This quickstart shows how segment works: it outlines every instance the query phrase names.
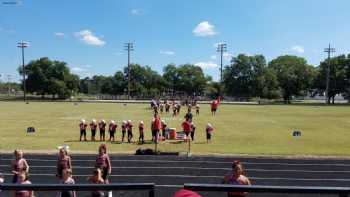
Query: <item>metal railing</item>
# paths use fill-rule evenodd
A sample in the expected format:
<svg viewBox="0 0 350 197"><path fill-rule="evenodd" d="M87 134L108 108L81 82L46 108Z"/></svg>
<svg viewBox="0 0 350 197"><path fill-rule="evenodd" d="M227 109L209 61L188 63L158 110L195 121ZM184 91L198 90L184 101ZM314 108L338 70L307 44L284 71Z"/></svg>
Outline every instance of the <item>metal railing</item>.
<svg viewBox="0 0 350 197"><path fill-rule="evenodd" d="M302 194L300 193L309 194L336 194L340 197L347 197L350 192L350 187L316 187L282 186L265 186L255 185L251 186L243 185L238 185L218 184L184 184L184 189L195 191L219 192L241 192L264 193L294 193Z"/></svg>
<svg viewBox="0 0 350 197"><path fill-rule="evenodd" d="M155 184L153 183L121 183L119 184L64 184L0 184L0 190L5 191L12 190L16 190L16 191L20 190L39 191L98 191L96 190L105 191L128 191L133 190L131 191L147 190L148 192L148 196L151 197L155 197Z"/></svg>

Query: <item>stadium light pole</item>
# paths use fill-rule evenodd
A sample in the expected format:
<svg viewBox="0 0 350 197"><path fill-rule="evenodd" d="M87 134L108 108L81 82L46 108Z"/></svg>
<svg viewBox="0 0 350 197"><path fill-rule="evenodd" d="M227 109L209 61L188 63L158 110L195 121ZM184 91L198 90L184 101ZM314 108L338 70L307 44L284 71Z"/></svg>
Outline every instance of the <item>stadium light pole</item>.
<svg viewBox="0 0 350 197"><path fill-rule="evenodd" d="M125 43L125 50L128 51L128 101L130 98L130 69L131 71L130 66L130 52L134 50L133 45L133 43L129 42L130 43Z"/></svg>
<svg viewBox="0 0 350 197"><path fill-rule="evenodd" d="M25 77L26 73L25 69L24 54L24 48L26 48L30 45L28 44L30 43L22 41L18 43L17 47L21 48L22 54L22 71L23 79L23 83L24 99L23 97L24 101L25 103L26 101L26 84Z"/></svg>
<svg viewBox="0 0 350 197"><path fill-rule="evenodd" d="M10 98L11 92L11 78L12 76L11 75L7 75L8 91L8 95Z"/></svg>
<svg viewBox="0 0 350 197"><path fill-rule="evenodd" d="M331 61L330 63L331 53L335 53L335 48L331 48L331 47L330 43L327 49L326 47L324 50L324 52L328 53L328 59L326 78L326 84L325 99L325 103L328 104L329 104L329 100L328 98L329 94L329 90L330 74L330 67Z"/></svg>
<svg viewBox="0 0 350 197"><path fill-rule="evenodd" d="M220 81L222 84L223 80L223 53L227 51L227 44L223 43L219 43L217 47L217 52L220 52L220 58L221 56L220 61L221 61L220 64Z"/></svg>

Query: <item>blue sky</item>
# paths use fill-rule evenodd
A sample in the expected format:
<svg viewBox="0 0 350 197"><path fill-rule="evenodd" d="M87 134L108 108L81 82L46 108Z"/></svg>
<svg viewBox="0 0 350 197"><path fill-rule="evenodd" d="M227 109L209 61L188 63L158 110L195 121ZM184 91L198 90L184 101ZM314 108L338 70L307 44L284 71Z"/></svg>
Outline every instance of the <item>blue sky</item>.
<svg viewBox="0 0 350 197"><path fill-rule="evenodd" d="M150 66L161 73L163 67L169 63L181 64L190 63L199 65L204 69L205 73L217 80L219 76L219 58L216 52L215 43L226 42L228 47L224 62L228 64L230 57L242 53L251 55L256 54L264 54L268 61L282 54L289 54L305 57L310 64L316 65L327 56L322 51L330 43L338 50L334 55L350 52L349 40L350 36L350 13L348 9L350 5L350 0L217 0L213 1L199 0L80 0L63 0L57 1L35 0L1 0L0 9L0 72L2 76L9 74L16 80L20 78L16 70L21 63L20 50L16 47L16 43L21 40L29 41L30 45L25 52L26 61L42 57L46 57L67 62L72 71L83 77L98 74L111 75L125 66L127 62L127 53L123 50L125 42L134 42L135 50L132 54L132 62ZM8 2L18 2L10 6Z"/></svg>

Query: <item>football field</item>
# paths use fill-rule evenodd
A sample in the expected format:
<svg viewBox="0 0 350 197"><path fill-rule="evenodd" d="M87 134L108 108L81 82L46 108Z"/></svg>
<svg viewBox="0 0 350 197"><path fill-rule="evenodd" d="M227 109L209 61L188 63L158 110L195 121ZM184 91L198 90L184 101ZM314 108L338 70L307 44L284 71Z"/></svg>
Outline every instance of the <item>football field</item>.
<svg viewBox="0 0 350 197"><path fill-rule="evenodd" d="M200 115L195 115L193 120L196 126L195 140L192 144L191 149L193 154L236 154L269 155L350 155L350 149L350 106L279 105L221 105L216 116L211 116L208 104L201 104ZM72 152L79 153L95 153L100 142L79 142L79 120L83 118L90 122L93 117L98 120L104 119L108 122L112 119L116 121L118 125L116 136L117 143L106 142L110 151L116 153L134 153L137 148L155 148L149 141L151 137L150 126L153 111L149 109L149 105L144 104L96 103L80 103L76 104L68 102L33 102L26 104L19 102L0 102L0 133L1 137L0 150L6 152L19 148L27 151L44 153L57 151L57 146L65 144L69 145ZM121 136L120 125L122 120L133 120L134 128L134 144L120 143ZM177 141L167 141L159 143L159 150L169 152L187 152L187 144ZM176 128L179 132L186 108L182 106L180 115L172 118L172 114L161 114L161 118L165 120L170 128ZM137 144L138 134L137 125L141 119L145 122L146 145ZM207 145L205 137L205 125L210 122L215 128L211 143ZM36 133L26 133L26 128L30 126L35 127ZM294 130L301 131L301 137L295 137L291 135ZM88 138L90 138L90 130L87 130Z"/></svg>

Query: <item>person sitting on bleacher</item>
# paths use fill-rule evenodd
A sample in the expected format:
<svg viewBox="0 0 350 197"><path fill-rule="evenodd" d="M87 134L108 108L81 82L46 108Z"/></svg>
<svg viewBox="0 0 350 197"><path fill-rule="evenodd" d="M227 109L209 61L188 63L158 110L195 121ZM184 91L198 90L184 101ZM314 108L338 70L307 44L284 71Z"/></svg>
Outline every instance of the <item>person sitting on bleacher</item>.
<svg viewBox="0 0 350 197"><path fill-rule="evenodd" d="M70 169L64 169L62 173L62 178L61 183L64 184L75 184L75 182L73 178L72 177L72 170ZM59 193L58 197L76 197L76 195L75 191L63 191L59 192Z"/></svg>
<svg viewBox="0 0 350 197"><path fill-rule="evenodd" d="M31 184L31 183L27 178L26 172L23 171L18 174L18 179L16 183L17 184ZM33 196L33 191L23 190L19 190L15 191L15 197L33 197L34 195Z"/></svg>
<svg viewBox="0 0 350 197"><path fill-rule="evenodd" d="M13 178L12 183L16 183L18 180L18 175L23 172L28 173L29 171L29 166L25 158L23 158L23 152L20 150L16 150L14 151L15 159L12 163L12 168Z"/></svg>
<svg viewBox="0 0 350 197"><path fill-rule="evenodd" d="M61 179L63 174L63 170L68 169L72 170L71 169L72 167L71 162L71 158L68 154L69 148L68 146L59 146L59 154L57 162L57 172L56 176L60 179Z"/></svg>
<svg viewBox="0 0 350 197"><path fill-rule="evenodd" d="M245 176L245 173L242 164L241 165L240 161L234 161L232 165L232 172L226 175L225 176L223 182L224 184L239 185L251 185L251 183L249 179ZM229 192L228 195L228 197L242 197L246 196L247 192Z"/></svg>
<svg viewBox="0 0 350 197"><path fill-rule="evenodd" d="M88 182L92 183L93 184L104 184L105 182L102 177L102 173L100 168L95 168L93 172L93 176L87 178ZM91 197L104 197L104 192L100 191L94 191L91 193Z"/></svg>

